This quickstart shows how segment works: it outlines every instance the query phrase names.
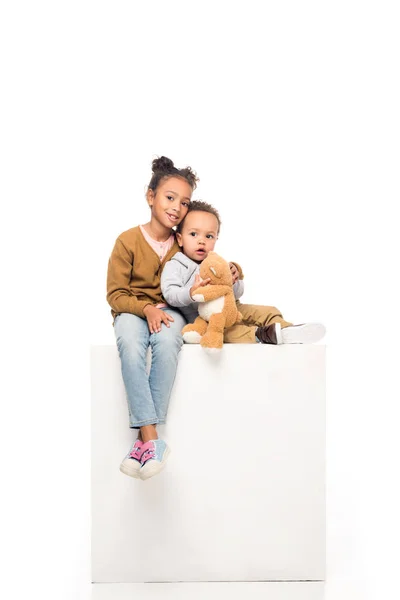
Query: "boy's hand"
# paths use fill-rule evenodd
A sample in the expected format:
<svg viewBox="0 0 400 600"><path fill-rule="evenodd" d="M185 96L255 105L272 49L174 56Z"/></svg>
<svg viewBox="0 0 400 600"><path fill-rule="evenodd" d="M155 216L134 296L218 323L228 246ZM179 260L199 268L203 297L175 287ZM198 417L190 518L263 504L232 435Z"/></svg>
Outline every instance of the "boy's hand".
<svg viewBox="0 0 400 600"><path fill-rule="evenodd" d="M229 263L230 269L232 276L232 284L235 284L236 282L239 278L239 272L235 265L233 263Z"/></svg>
<svg viewBox="0 0 400 600"><path fill-rule="evenodd" d="M200 287L206 286L211 280L211 278L202 279L198 273L195 277L195 280L193 285L190 289L190 296L192 299L194 290L195 290Z"/></svg>
<svg viewBox="0 0 400 600"><path fill-rule="evenodd" d="M174 321L173 317L167 313L160 309L148 303L143 310L145 317L146 317L150 333L157 333L161 331L161 325L162 321L167 327L170 327L169 321Z"/></svg>

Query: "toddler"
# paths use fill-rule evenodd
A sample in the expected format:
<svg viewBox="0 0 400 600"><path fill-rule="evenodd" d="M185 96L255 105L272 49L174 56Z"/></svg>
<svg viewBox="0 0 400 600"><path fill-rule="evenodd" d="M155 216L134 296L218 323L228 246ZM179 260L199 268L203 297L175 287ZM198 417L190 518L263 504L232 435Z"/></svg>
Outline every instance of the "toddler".
<svg viewBox="0 0 400 600"><path fill-rule="evenodd" d="M200 264L214 248L218 238L221 222L218 211L209 204L201 201L192 201L189 207L187 214L177 227L176 234L178 244L182 251L175 254L165 266L161 278L161 287L163 295L168 304L179 309L190 324L198 317L198 303L191 300L194 290L209 283L209 279L201 280L199 274ZM319 341L325 334L325 327L318 323L308 323L297 325L285 320L279 310L275 307L240 303L239 299L244 291L242 268L236 263L229 263L232 275L233 287L238 309L243 316L243 322L224 330L224 343L253 343L260 342L266 344L299 343L313 343Z"/></svg>

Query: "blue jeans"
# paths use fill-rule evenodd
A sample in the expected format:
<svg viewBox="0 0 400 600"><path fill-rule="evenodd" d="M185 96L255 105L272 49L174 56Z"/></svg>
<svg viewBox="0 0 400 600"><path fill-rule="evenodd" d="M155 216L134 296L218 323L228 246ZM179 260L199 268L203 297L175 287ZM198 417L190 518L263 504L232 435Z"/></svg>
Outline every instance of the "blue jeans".
<svg viewBox="0 0 400 600"><path fill-rule="evenodd" d="M163 309L174 318L169 328L162 322L160 332L151 334L146 320L130 313L122 313L115 318L114 327L121 364L122 374L127 396L130 428L139 428L144 425L165 423L171 393L176 373L178 356L183 342L181 332L186 323L184 317L176 310L168 308ZM152 361L149 376L146 369L146 358L149 344L152 352Z"/></svg>

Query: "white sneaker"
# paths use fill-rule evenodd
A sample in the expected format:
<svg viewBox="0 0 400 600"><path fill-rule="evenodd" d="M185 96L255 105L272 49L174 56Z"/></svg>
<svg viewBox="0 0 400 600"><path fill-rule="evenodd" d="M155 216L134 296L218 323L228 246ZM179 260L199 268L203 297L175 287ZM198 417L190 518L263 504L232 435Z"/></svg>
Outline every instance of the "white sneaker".
<svg viewBox="0 0 400 600"><path fill-rule="evenodd" d="M132 445L132 446L128 453L125 457L120 466L120 471L125 474L135 478L140 478L141 462L142 449L143 443L141 440L137 439Z"/></svg>
<svg viewBox="0 0 400 600"><path fill-rule="evenodd" d="M304 323L306 324L297 325L281 328L282 344L291 344L295 343L308 344L317 342L324 337L326 330L323 324L317 323Z"/></svg>

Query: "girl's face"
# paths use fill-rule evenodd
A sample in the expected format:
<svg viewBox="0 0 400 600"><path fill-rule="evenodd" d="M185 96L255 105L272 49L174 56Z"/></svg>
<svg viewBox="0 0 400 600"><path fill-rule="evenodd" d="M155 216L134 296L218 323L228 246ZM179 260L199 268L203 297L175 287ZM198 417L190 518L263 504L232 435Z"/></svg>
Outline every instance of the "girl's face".
<svg viewBox="0 0 400 600"><path fill-rule="evenodd" d="M186 180L178 177L169 177L168 179L162 180L154 194L153 190L149 190L147 196L147 200L152 212L152 218L168 229L180 223L187 213L193 189Z"/></svg>
<svg viewBox="0 0 400 600"><path fill-rule="evenodd" d="M181 233L177 233L177 240L180 247L183 248L184 254L194 261L200 263L206 258L209 252L213 250L218 237L218 233L219 225L218 220L215 215L202 211L193 210L186 217Z"/></svg>

